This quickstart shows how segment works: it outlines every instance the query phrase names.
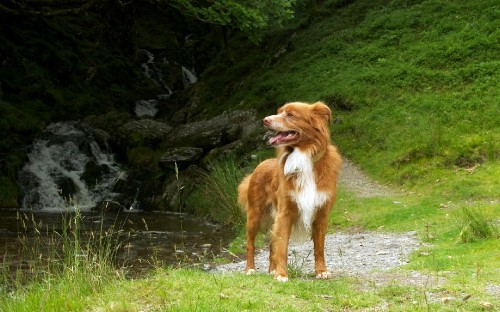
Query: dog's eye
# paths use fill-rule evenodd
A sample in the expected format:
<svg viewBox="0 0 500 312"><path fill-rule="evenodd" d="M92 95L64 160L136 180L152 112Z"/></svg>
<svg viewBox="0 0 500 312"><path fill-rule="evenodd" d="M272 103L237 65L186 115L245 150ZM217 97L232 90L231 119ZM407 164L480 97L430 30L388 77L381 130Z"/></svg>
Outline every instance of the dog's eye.
<svg viewBox="0 0 500 312"><path fill-rule="evenodd" d="M290 112L288 112L287 115L287 117L292 117L290 118L294 117L294 114Z"/></svg>

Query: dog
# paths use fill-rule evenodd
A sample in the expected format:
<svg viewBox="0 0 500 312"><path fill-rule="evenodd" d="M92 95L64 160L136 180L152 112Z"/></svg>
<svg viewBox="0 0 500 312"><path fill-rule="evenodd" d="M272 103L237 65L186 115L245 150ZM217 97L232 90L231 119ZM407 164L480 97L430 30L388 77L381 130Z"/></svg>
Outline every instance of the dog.
<svg viewBox="0 0 500 312"><path fill-rule="evenodd" d="M251 174L245 177L238 187L238 202L246 212L246 274L255 273L254 255L255 251L255 240L260 224L267 219L272 222L269 265L269 273L274 274L274 279L283 282L288 281L287 269L288 245L291 237L305 235L314 242L315 272L317 278L326 279L333 275L326 269L324 254L324 244L328 223L328 214L336 198L337 179L341 165L341 158L337 150L331 143L329 127L331 116L331 109L321 101L313 104L295 102L279 107L277 114L263 118L264 126L275 134L267 142L276 149L276 158L268 159L260 163Z"/></svg>

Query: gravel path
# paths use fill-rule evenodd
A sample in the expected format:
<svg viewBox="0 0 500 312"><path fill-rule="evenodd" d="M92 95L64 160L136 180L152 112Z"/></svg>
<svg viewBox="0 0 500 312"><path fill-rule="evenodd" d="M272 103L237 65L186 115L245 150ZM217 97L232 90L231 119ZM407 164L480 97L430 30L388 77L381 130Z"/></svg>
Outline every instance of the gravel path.
<svg viewBox="0 0 500 312"><path fill-rule="evenodd" d="M394 195L395 192L392 191L387 187L376 182L372 180L368 177L355 165L347 159L343 159L343 162L340 176L339 177L339 182L340 186L354 193L359 197L365 198L370 197L374 197L389 196Z"/></svg>
<svg viewBox="0 0 500 312"><path fill-rule="evenodd" d="M408 257L411 252L418 248L419 242L414 232L400 234L365 232L360 233L336 233L327 235L325 243L325 256L328 268L336 275L362 275L370 272L383 271L408 263ZM365 175L350 161L344 160L341 174L339 178L340 187L343 187L361 197L372 197L389 196L393 194L390 189L370 179ZM309 241L304 243L290 243L288 263L290 268L298 269L304 273L314 273L313 242ZM246 262L243 260L215 267L212 271L221 273L226 272L244 272ZM266 248L255 255L256 268L258 272L267 272L269 253Z"/></svg>
<svg viewBox="0 0 500 312"><path fill-rule="evenodd" d="M325 242L325 256L328 268L336 275L360 275L373 271L386 270L399 266L408 262L408 255L418 247L419 243L414 232L403 234L384 234L365 232L352 234L342 233L338 233L327 235ZM313 245L312 240L304 243L290 243L288 261L290 268L301 270L304 273L314 273L314 266ZM269 253L267 249L258 253L255 260L257 272L266 273L268 270L268 265ZM219 266L213 269L216 272L244 272L246 261L240 261Z"/></svg>

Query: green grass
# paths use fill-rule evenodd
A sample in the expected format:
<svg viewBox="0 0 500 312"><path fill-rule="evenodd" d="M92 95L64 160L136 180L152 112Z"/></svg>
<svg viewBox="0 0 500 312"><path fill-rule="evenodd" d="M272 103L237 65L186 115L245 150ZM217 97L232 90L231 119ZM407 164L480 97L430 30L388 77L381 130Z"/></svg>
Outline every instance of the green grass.
<svg viewBox="0 0 500 312"><path fill-rule="evenodd" d="M374 310L405 311L484 311L484 302L492 303L491 311L500 309L499 297L487 289L500 286L500 241L498 234L500 215L500 120L497 115L500 110L500 51L497 46L500 39L500 7L495 0L473 1L352 1L326 0L321 3L310 19L302 18L295 21L280 33L275 33L260 46L237 45L233 42L234 52L241 61L233 67L221 56L206 70L198 87L205 114L214 114L228 108L257 108L262 115L272 112L283 102L324 100L332 107L335 121L332 127L333 139L345 157L352 159L370 175L390 185L396 195L386 197L360 198L342 187L330 218L330 231L379 231L401 232L416 231L423 245L411 255L410 263L398 272L384 272L385 279L381 282L364 275L358 278L338 276L328 281L317 281L299 273L300 263L292 264L294 276L286 285L276 283L267 275L245 276L241 274L213 275L194 270L160 269L141 279L103 278L95 285L96 274L91 270L78 278L63 270L62 275L43 275L29 286L21 286L10 293L4 286L0 294L0 306L8 311L54 310L137 311L141 310L170 311L230 311L253 310L315 311L322 310L341 311ZM200 209L224 221L241 224L235 204L235 188L246 170L240 166L245 160L213 164L202 189L192 200ZM240 234L231 245L232 252L240 252L244 240ZM409 283L415 271L424 278L421 284ZM276 60L273 56L285 44L288 51Z"/></svg>
<svg viewBox="0 0 500 312"><path fill-rule="evenodd" d="M458 168L469 168L479 165L497 165L500 157L500 123L497 116L500 109L500 90L497 83L500 79L500 51L495 47L500 37L499 10L497 1L417 1L413 2L376 0L378 1L355 1L347 5L340 5L341 1L325 1L310 23L291 26L280 34L274 33L264 52L258 47L246 46L239 51L245 70L220 62L215 64L206 72L205 81L201 88L206 110L219 110L228 107L258 107L263 114L271 112L287 101L310 101L323 100L332 106L336 122L333 127L333 138L344 155L354 160L370 173L387 182L421 186L426 184L435 171L442 170L448 175ZM288 51L277 60L269 61L284 44ZM482 185L492 184L496 173L492 174ZM491 197L500 196L500 187ZM223 82L219 77L229 77Z"/></svg>
<svg viewBox="0 0 500 312"><path fill-rule="evenodd" d="M237 228L241 228L246 218L237 202L237 195L235 191L244 176L244 172L239 167L236 161L232 158L226 158L212 163L208 164L208 172L200 171L201 185L195 192L188 201L188 206L194 207L195 213L199 215L208 215L215 221Z"/></svg>
<svg viewBox="0 0 500 312"><path fill-rule="evenodd" d="M115 256L121 244L113 227L105 230L101 227L84 233L80 211L77 205L75 210L62 216L61 226L51 229L33 216L25 213L18 214L18 220L20 228L19 240L22 246L21 264L15 267L15 263L4 262L0 267L0 306L2 311L72 311L79 310L86 305L87 296L103 291L109 284L124 280L123 271L115 266Z"/></svg>

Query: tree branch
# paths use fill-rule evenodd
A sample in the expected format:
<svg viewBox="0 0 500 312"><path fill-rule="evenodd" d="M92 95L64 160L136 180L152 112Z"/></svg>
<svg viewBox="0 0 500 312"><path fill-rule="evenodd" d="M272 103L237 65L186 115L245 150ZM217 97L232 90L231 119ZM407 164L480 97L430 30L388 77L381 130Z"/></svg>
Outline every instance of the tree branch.
<svg viewBox="0 0 500 312"><path fill-rule="evenodd" d="M95 0L81 1L77 0L73 1L49 1L45 0L37 1L29 1L30 6L26 5L29 2L21 3L14 0L10 0L9 2L16 8L6 6L3 0L0 4L0 10L9 15L24 16L41 16L45 17L78 14L89 9L97 3L101 1L107 1L105 0ZM83 4L80 6L61 9L60 7L68 5L73 5L76 4ZM44 8L37 8L38 5ZM51 7L47 7L50 3Z"/></svg>

